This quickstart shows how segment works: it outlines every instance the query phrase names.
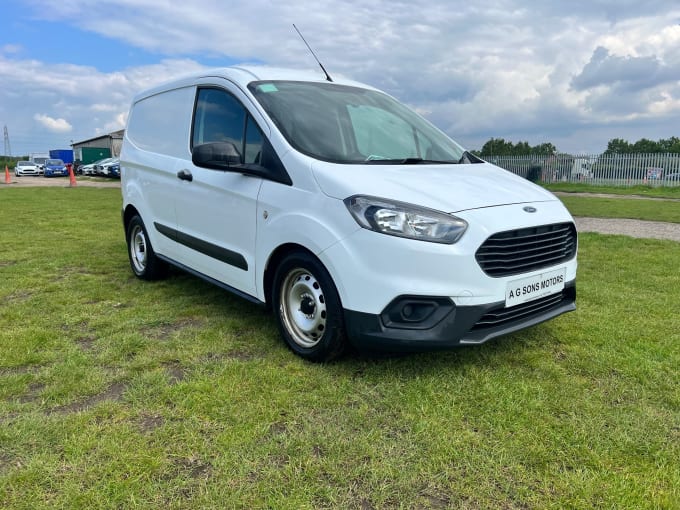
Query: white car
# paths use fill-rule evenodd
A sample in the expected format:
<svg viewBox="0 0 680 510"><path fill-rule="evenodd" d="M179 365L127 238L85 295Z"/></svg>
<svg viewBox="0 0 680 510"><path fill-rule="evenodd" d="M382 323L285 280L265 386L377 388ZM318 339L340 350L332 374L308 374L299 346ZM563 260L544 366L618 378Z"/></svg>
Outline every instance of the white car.
<svg viewBox="0 0 680 510"><path fill-rule="evenodd" d="M85 165L81 165L79 168L79 172L83 175L97 175L96 167L99 165L104 164L114 158L105 158Z"/></svg>
<svg viewBox="0 0 680 510"><path fill-rule="evenodd" d="M560 200L543 188L475 157L405 105L369 86L298 71L240 67L203 71L141 93L133 100L121 152L122 215L131 269L142 280L162 277L164 265L170 263L274 311L283 338L293 352L311 361L326 361L339 355L349 341L362 348L396 350L438 349L481 342L529 327L575 309L577 237L574 221Z"/></svg>
<svg viewBox="0 0 680 510"><path fill-rule="evenodd" d="M15 175L18 177L28 175L40 175L43 173L41 167L33 161L29 161L17 161L15 168Z"/></svg>
<svg viewBox="0 0 680 510"><path fill-rule="evenodd" d="M114 170L117 172L119 165L119 158L109 158L101 162L97 163L95 166L95 174L109 177L114 176Z"/></svg>

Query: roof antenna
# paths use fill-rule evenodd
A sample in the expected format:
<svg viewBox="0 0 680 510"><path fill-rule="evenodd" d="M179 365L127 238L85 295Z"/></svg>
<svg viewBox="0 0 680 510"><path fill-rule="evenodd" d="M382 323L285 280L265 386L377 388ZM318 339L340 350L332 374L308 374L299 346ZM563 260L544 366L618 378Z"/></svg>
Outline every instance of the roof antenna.
<svg viewBox="0 0 680 510"><path fill-rule="evenodd" d="M314 52L310 46L304 38L301 33L293 23L294 28L316 60L319 65L324 73L326 77L326 80L330 82L334 82L333 81L328 73Z"/></svg>

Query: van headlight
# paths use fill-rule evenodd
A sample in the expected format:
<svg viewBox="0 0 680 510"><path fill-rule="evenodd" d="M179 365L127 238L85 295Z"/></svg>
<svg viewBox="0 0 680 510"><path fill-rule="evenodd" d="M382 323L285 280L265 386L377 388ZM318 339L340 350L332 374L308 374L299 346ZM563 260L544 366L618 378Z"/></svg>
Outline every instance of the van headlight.
<svg viewBox="0 0 680 510"><path fill-rule="evenodd" d="M466 221L449 214L405 203L387 200L368 196L352 196L343 201L354 218L361 227L388 235L444 244L452 244L458 241L466 230L468 225Z"/></svg>

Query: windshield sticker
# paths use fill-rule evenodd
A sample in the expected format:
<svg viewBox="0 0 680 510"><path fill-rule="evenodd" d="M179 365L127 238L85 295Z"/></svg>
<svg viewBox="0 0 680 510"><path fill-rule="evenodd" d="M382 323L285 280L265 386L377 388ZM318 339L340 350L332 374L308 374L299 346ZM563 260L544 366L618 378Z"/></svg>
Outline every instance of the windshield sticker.
<svg viewBox="0 0 680 510"><path fill-rule="evenodd" d="M268 93L272 92L276 92L278 91L277 87L273 84L269 83L265 84L258 85L258 89L262 92Z"/></svg>

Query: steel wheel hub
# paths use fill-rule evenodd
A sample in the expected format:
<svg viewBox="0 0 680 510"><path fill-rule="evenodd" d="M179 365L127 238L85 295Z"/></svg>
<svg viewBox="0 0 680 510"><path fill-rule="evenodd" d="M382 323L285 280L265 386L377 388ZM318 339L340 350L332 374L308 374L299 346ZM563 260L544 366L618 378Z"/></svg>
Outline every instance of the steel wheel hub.
<svg viewBox="0 0 680 510"><path fill-rule="evenodd" d="M143 229L139 226L135 226L132 233L131 238L130 250L135 267L139 272L143 272L145 270L147 261L147 254L146 241Z"/></svg>
<svg viewBox="0 0 680 510"><path fill-rule="evenodd" d="M301 269L296 269L287 274L282 286L280 299L281 305L280 311L286 329L296 343L301 346L307 348L315 346L320 340L326 328L327 314L324 294L318 281L309 271Z"/></svg>

